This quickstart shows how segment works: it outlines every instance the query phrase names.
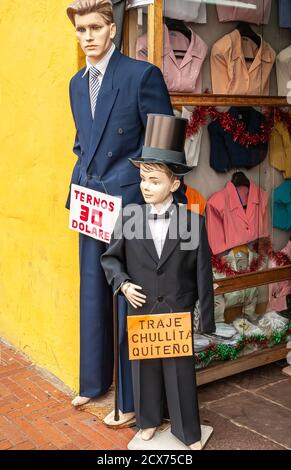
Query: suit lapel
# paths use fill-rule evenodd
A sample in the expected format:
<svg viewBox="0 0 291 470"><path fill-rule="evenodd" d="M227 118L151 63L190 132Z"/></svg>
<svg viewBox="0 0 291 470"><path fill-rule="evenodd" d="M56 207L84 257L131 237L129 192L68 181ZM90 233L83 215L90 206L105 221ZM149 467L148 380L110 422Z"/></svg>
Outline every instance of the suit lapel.
<svg viewBox="0 0 291 470"><path fill-rule="evenodd" d="M78 99L78 103L77 108L79 112L79 118L78 120L82 129L82 133L85 137L83 145L85 144L89 145L90 140L91 136L92 122L92 117L90 101L89 90L89 75L88 73L82 78L81 76L79 82L77 95Z"/></svg>
<svg viewBox="0 0 291 470"><path fill-rule="evenodd" d="M99 144L103 133L119 91L119 88L113 88L113 78L115 70L121 57L121 52L116 48L110 60L102 81L102 84L97 99L95 115L91 131L90 145L89 147L88 158L86 166L88 168ZM90 111L90 104L89 109Z"/></svg>

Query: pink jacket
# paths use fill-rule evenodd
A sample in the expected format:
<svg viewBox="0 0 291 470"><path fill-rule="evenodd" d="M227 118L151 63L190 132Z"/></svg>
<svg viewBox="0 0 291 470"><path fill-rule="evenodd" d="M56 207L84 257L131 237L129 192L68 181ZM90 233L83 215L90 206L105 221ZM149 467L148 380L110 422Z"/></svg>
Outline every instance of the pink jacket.
<svg viewBox="0 0 291 470"><path fill-rule="evenodd" d="M207 220L207 228L209 243L214 255L240 245L246 244L259 238L269 236L268 209L268 194L263 190L251 181L246 203L248 206L244 210L241 200L236 188L232 182L228 182L223 190L216 192L208 199L206 208Z"/></svg>
<svg viewBox="0 0 291 470"><path fill-rule="evenodd" d="M172 92L202 93L202 74L201 69L207 53L207 46L201 38L190 29L191 33L191 39L190 43L186 36L179 32L175 31L169 31L166 25L163 25L163 32L164 45L163 52L163 74L169 91ZM137 59L146 61L148 56L147 45L147 33L138 38L136 46L136 57ZM180 50L185 51L183 57L176 57L174 50Z"/></svg>
<svg viewBox="0 0 291 470"><path fill-rule="evenodd" d="M267 307L267 311L273 310L278 311L282 311L287 309L286 296L291 293L291 280L281 282L272 284L269 285L269 302ZM291 241L289 241L285 247L280 251L287 255L291 260ZM272 268L276 267L275 261L271 260L268 267Z"/></svg>

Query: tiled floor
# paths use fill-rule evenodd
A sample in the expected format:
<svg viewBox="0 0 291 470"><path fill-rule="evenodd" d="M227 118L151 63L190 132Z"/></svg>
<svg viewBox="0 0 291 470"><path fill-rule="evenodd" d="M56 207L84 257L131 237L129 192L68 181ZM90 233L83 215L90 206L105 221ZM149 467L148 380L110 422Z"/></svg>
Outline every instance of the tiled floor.
<svg viewBox="0 0 291 470"><path fill-rule="evenodd" d="M135 433L134 429L113 430L106 428L98 418L87 413L76 410L70 404L71 398L51 383L29 362L11 348L1 344L0 395L0 449L67 449L124 450ZM214 433L205 449L263 449L278 450L291 449L291 379L282 374L283 362L269 365L203 386L199 388L199 398L202 423L213 425Z"/></svg>
<svg viewBox="0 0 291 470"><path fill-rule="evenodd" d="M206 449L249 449L282 450L291 449L291 379L281 373L282 369L286 364L282 361L249 371L200 387L199 392L200 409L202 421L206 424L210 423L214 428L214 433Z"/></svg>

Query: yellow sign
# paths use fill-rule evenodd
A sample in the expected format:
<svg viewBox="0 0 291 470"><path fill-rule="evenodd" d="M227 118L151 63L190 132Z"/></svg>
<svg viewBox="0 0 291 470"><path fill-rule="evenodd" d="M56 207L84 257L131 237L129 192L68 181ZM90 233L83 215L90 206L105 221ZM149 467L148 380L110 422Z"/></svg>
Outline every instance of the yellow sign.
<svg viewBox="0 0 291 470"><path fill-rule="evenodd" d="M182 313L150 314L151 315L133 315L127 317L129 346L129 360L135 360L172 357L189 356L193 355L192 338L192 333L191 316L190 312Z"/></svg>

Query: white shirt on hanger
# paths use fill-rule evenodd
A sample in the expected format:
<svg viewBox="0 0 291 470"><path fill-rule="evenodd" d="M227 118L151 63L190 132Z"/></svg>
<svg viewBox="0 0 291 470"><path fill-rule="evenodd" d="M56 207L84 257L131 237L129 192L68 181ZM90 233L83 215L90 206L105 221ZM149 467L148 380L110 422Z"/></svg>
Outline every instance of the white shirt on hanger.
<svg viewBox="0 0 291 470"><path fill-rule="evenodd" d="M276 67L277 77L278 95L281 96L287 96L288 92L291 94L291 45L290 45L279 53L276 58ZM288 85L289 82L289 87Z"/></svg>
<svg viewBox="0 0 291 470"><path fill-rule="evenodd" d="M185 147L184 147L186 158L187 165L192 166L197 166L199 161L203 129L202 125L196 134L192 135L190 138L186 138L185 143ZM182 107L182 114L179 110L174 110L174 114L178 117L181 117L186 119L189 121L192 115L193 109L189 109L185 107Z"/></svg>
<svg viewBox="0 0 291 470"><path fill-rule="evenodd" d="M175 19L187 21L188 22L203 23L203 24L207 22L206 9L206 4L201 0L166 0L164 3L164 16Z"/></svg>

